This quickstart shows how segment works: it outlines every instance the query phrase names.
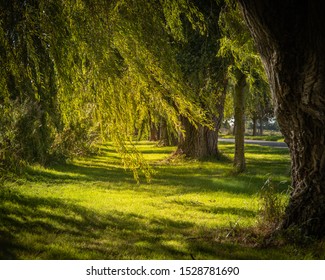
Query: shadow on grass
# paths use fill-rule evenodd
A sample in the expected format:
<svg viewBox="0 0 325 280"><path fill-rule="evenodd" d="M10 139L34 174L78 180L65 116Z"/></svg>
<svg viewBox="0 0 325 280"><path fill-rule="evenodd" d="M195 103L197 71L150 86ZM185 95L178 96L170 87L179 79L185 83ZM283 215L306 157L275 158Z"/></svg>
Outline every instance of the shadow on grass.
<svg viewBox="0 0 325 280"><path fill-rule="evenodd" d="M27 196L15 191L6 188L0 190L1 203L0 208L0 259L190 259L194 257L198 259L277 259L288 258L288 252L282 252L276 249L272 250L259 249L237 244L231 244L232 240L228 242L217 242L214 230L197 229L193 223L156 217L149 219L135 213L124 213L116 211L102 215L76 204L74 201L66 201L50 198L39 198L35 196ZM236 208L224 209L219 208L212 211L223 212L237 212ZM242 213L247 216L252 213Z"/></svg>
<svg viewBox="0 0 325 280"><path fill-rule="evenodd" d="M104 214L100 214L80 205L77 201L38 197L34 195L26 195L8 188L0 188L0 259L189 259L193 257L197 259L274 259L301 258L291 249L259 249L243 242L225 238L233 229L215 229L198 228L196 224L175 219L168 219L157 216L150 218L133 213L115 211ZM92 182L99 188L130 189L134 191L163 195L171 195L189 193L216 192L220 191L248 195L255 194L263 185L269 173L283 177L289 163L288 158L280 159L288 152L280 149L270 149L266 147L247 147L246 151L252 154L267 155L259 158L249 157L247 173L234 176L231 171L233 165L226 156L221 162L212 160L188 162L184 161L179 164L162 164L157 167L157 172L151 184L136 185L130 172L125 172L123 168L116 163L117 156L109 146L104 146L103 155L83 160L77 163L54 166L50 169L28 169L25 178L31 182L43 182L54 187L56 184ZM247 217L256 216L253 211L231 207L209 207L194 201L173 201L169 202L172 208L174 203L181 203L186 206L193 207L200 211L215 214L225 214ZM226 155L233 152L233 145L224 145L223 150ZM97 182L123 183L121 184L97 184ZM278 159L267 158L268 155L277 155Z"/></svg>
<svg viewBox="0 0 325 280"><path fill-rule="evenodd" d="M121 167L113 167L115 166L104 167L93 159L90 164L64 164L53 166L49 169L26 169L25 176L27 180L33 182L37 181L38 182L67 183L76 181L80 182L83 181L87 182L92 181L115 182L124 182L135 183L131 172L127 171Z"/></svg>
<svg viewBox="0 0 325 280"><path fill-rule="evenodd" d="M113 184L102 184L102 188L113 188L122 190L131 188L140 192L158 192L162 191L154 186L161 186L172 187L167 191L172 195L189 193L212 192L227 192L237 194L251 195L258 193L269 176L277 176L288 177L289 165L287 156L288 152L281 149L249 145L246 150L250 155L248 162L247 172L239 175L233 174L233 170L232 163L226 155L233 151L233 144L225 144L221 147L224 154L220 161L211 159L204 161L189 161L183 160L177 164L170 164L162 163L155 166L157 172L154 176L151 184L142 184L145 188L137 187L131 172L127 171L115 162L112 162L112 154L94 157L72 164L57 165L49 169L26 169L26 176L27 180L33 182L43 182L51 184L58 184L74 182L104 182ZM279 193L287 189L288 185L282 184L279 188ZM103 149L112 153L115 151L107 144ZM262 156L269 154L279 158L275 160ZM279 185L280 179L275 179L274 183ZM260 157L255 159L254 154L260 155Z"/></svg>

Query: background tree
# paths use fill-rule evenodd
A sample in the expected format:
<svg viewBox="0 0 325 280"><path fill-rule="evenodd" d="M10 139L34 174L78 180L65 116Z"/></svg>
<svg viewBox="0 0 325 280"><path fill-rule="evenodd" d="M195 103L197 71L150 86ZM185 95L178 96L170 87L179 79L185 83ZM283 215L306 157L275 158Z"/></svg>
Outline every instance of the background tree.
<svg viewBox="0 0 325 280"><path fill-rule="evenodd" d="M325 101L324 97L325 77L325 36L323 30L325 20L323 15L324 7L324 1L271 1L239 0L246 20L261 55L275 101L275 112L282 132L289 147L292 164L291 170L292 182L292 190L288 207L281 228L298 230L304 235L318 237L324 237L325 231L325 143L325 117Z"/></svg>
<svg viewBox="0 0 325 280"><path fill-rule="evenodd" d="M246 101L246 116L250 118L252 122L252 135L255 136L258 134L262 136L263 134L263 127L264 123L268 123L272 119L274 118L274 113L273 104L268 83L264 80L255 80L254 86L251 90L247 92Z"/></svg>
<svg viewBox="0 0 325 280"><path fill-rule="evenodd" d="M226 58L228 62L228 74L229 82L232 86L233 92L234 116L235 149L234 164L236 172L242 172L246 169L244 145L245 123L245 92L248 90L254 92L257 85L257 81L265 79L265 76L260 59L256 51L250 34L242 18L237 5L231 1L227 1L219 18L219 25L222 32L222 37L220 40L220 46L219 55Z"/></svg>
<svg viewBox="0 0 325 280"><path fill-rule="evenodd" d="M236 69L235 77L236 81L234 87L233 104L234 102L234 128L235 142L234 163L235 171L239 173L243 172L246 168L245 155L245 149L244 147L245 141L244 137L245 133L245 98L246 76L238 69Z"/></svg>

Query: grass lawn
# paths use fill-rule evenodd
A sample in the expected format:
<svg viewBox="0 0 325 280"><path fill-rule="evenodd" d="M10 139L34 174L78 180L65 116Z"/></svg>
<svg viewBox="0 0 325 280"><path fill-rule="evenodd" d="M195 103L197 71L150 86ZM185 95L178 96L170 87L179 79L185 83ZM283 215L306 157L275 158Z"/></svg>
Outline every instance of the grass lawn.
<svg viewBox="0 0 325 280"><path fill-rule="evenodd" d="M280 142L284 142L284 137L281 135L272 135L254 136L246 134L245 137L246 140L256 140L271 141ZM234 137L234 135L221 135L222 138L229 139L233 139Z"/></svg>
<svg viewBox="0 0 325 280"><path fill-rule="evenodd" d="M292 245L288 246L265 248L258 247L259 237L252 234L251 228L256 226L260 204L258 193L269 176L279 192L285 192L289 185L289 167L290 161L287 149L280 149L247 145L247 173L240 175L233 175L231 158L234 148L233 144L219 144L224 157L221 161L203 161L176 159L167 160L174 147L157 147L155 143L141 142L137 146L154 167L156 172L151 183L142 182L138 184L134 181L132 173L124 170L114 149L108 144L101 146L101 153L97 156L77 159L67 164L44 168L37 166L29 167L22 176L4 182L0 189L0 259L192 259L288 259L321 258L325 256L322 243L302 249Z"/></svg>

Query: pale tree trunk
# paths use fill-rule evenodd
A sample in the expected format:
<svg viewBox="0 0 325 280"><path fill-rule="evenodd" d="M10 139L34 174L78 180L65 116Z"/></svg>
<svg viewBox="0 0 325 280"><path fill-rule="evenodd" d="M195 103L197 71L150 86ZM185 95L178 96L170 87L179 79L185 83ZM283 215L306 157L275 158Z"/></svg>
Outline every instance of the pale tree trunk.
<svg viewBox="0 0 325 280"><path fill-rule="evenodd" d="M293 228L305 235L321 238L325 236L325 32L324 2L323 0L303 1L267 0L239 0L243 10L245 18L257 45L265 67L274 97L277 120L290 150L292 164L291 168L292 188L290 199L283 222L280 228L284 229Z"/></svg>
<svg viewBox="0 0 325 280"><path fill-rule="evenodd" d="M264 133L263 128L263 118L262 116L259 120L259 135L262 136L263 136Z"/></svg>
<svg viewBox="0 0 325 280"><path fill-rule="evenodd" d="M257 132L257 117L254 115L252 119L253 124L252 135L252 136L256 136Z"/></svg>
<svg viewBox="0 0 325 280"><path fill-rule="evenodd" d="M234 165L236 172L240 173L244 171L246 167L245 160L244 138L245 130L245 96L244 91L246 83L245 75L238 71L237 78L237 82L235 86L234 99L234 107L235 129L235 146Z"/></svg>

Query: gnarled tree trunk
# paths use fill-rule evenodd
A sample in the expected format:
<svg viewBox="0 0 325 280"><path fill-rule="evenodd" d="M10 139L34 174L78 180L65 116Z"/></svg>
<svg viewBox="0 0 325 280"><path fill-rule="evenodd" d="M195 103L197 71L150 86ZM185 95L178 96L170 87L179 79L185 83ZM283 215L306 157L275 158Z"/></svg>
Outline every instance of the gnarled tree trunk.
<svg viewBox="0 0 325 280"><path fill-rule="evenodd" d="M181 121L186 134L185 137L181 136L180 137L176 153L183 154L188 157L196 158L213 157L218 157L219 153L218 148L218 136L220 128L222 123L223 117L225 100L226 96L226 82L224 89L220 94L216 107L217 111L219 112L218 116L211 116L213 125L213 129L200 125L196 127L192 124L186 118L182 117Z"/></svg>
<svg viewBox="0 0 325 280"><path fill-rule="evenodd" d="M178 146L177 153L183 154L188 157L195 158L213 157L217 157L218 153L218 147L217 149L218 139L218 131L220 127L217 117L213 117L213 121L215 126L215 130L212 130L204 126L200 125L197 127L190 123L186 118L182 118L182 122L183 128L186 134L185 137L181 136L179 142Z"/></svg>
<svg viewBox="0 0 325 280"><path fill-rule="evenodd" d="M292 161L292 191L290 200L282 226L284 229L292 227L299 229L303 234L316 237L325 237L325 231L325 33L324 0L304 1L272 0L239 0L247 23L256 42L264 64L275 100L276 114L281 130L289 147Z"/></svg>

